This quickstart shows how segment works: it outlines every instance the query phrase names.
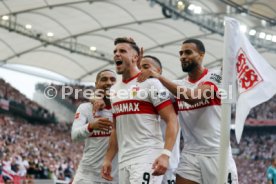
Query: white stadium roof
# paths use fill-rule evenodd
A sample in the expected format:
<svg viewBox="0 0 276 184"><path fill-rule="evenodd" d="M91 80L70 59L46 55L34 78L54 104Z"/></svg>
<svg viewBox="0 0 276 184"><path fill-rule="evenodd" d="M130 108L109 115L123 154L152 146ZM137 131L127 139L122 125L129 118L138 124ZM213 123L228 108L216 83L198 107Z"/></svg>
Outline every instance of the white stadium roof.
<svg viewBox="0 0 276 184"><path fill-rule="evenodd" d="M172 79L184 77L179 62L178 51L183 40L190 38L199 38L204 42L207 51L204 64L210 67L220 65L222 60L223 38L223 16L230 16L239 20L243 26L243 29L260 53L276 68L276 0L190 0L185 8L180 4L176 9L178 1L174 0L0 0L0 67L18 70L18 65L31 66L40 68L55 72L73 81L78 81L82 82L95 80L95 75L100 69L107 68L113 69L112 53L114 47L113 42L116 37L129 36L135 39L139 46L144 48L146 54L157 56L161 61L164 67L164 75ZM25 70L29 73L39 75L39 73Z"/></svg>

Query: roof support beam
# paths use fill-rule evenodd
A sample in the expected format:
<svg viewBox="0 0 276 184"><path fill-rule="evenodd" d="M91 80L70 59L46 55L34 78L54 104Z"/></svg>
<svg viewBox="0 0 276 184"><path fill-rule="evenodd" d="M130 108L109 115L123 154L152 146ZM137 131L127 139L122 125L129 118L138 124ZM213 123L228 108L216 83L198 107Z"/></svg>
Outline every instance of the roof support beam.
<svg viewBox="0 0 276 184"><path fill-rule="evenodd" d="M182 38L175 40L165 43L159 44L161 45L156 45L152 47L144 49L145 52L147 52L154 49L158 48L162 48L166 46L172 45L179 42L183 41L183 40L188 38L186 37L185 37L183 38ZM208 36L214 34L212 33L204 33L206 34L196 35L192 37L187 37L189 38L199 38Z"/></svg>
<svg viewBox="0 0 276 184"><path fill-rule="evenodd" d="M21 10L22 11L11 11L7 4L3 0L2 2L7 9L8 9L10 13L9 14L5 14L5 15L20 14L28 12L33 11L44 9L50 8L51 9L57 7L61 7L69 5L79 4L84 3L90 3L90 4L94 2L103 2L108 0L84 0L82 1L78 1L63 3L55 4L51 5L47 4L46 6L41 6L33 8ZM3 14L0 15L1 17Z"/></svg>
<svg viewBox="0 0 276 184"><path fill-rule="evenodd" d="M177 16L196 24L201 27L206 29L212 32L212 33L216 33L220 35L224 35L224 19L220 17L216 16L213 16L212 14L204 16L198 16L194 14L189 14L184 11L185 12L180 12L175 8L169 5L163 0L150 0L155 2L161 6L169 11L176 16ZM258 48L258 47L267 48L268 50L272 50L276 52L276 44L270 41L254 37L249 38L252 44ZM274 19L270 21L271 25L276 24L276 22ZM223 1L228 1L226 0L220 0Z"/></svg>
<svg viewBox="0 0 276 184"><path fill-rule="evenodd" d="M264 20L268 22L273 26L275 26L276 24L276 20L272 18L265 16L256 12L252 11L248 8L244 7L244 5L248 5L252 6L252 4L248 3L243 4L239 4L231 0L220 0L223 2L228 5L232 6L233 7L239 12L244 12L259 19ZM276 11L271 7L270 7L263 3L259 3L253 2L256 4L260 4L273 11L274 12Z"/></svg>
<svg viewBox="0 0 276 184"><path fill-rule="evenodd" d="M155 21L162 20L166 18L160 17L162 18L157 18L144 20L139 22L133 21L125 23L112 26L109 26L102 28L95 29L88 31L76 34L71 35L60 39L52 40L41 33L37 31L33 30L29 30L27 29L22 25L18 23L10 18L8 21L0 20L0 27L1 27L8 30L8 31L12 31L24 36L40 41L42 44L39 45L32 48L30 48L7 58L5 58L5 62L15 57L17 57L24 54L34 50L48 45L52 45L57 47L68 51L72 53L77 53L86 56L94 58L111 63L113 63L113 59L112 61L113 56L111 54L104 52L99 51L93 52L90 50L89 46L86 46L82 44L76 43L74 38L84 35L103 30L113 29L118 27L130 25L135 24L145 23ZM68 42L67 39L71 39Z"/></svg>

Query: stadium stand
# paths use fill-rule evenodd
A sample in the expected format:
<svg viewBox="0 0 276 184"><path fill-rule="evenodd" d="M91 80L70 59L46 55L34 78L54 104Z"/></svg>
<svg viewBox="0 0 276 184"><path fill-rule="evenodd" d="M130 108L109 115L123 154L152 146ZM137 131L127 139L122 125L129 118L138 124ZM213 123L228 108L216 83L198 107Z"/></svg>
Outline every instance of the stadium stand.
<svg viewBox="0 0 276 184"><path fill-rule="evenodd" d="M78 81L82 82L95 81L96 74L100 69L113 68L112 63L113 38L122 33L127 36L135 37L146 53L155 55L162 61L170 61L163 63L163 74L170 79L179 79L184 77L179 64L179 47L184 38L199 38L203 40L206 46L205 66L209 68L219 66L225 58L223 33L225 16L237 19L241 24L241 29L261 55L276 69L276 18L275 0L204 0L199 1L179 0L149 0L145 1L125 0L107 0L103 1L89 0L24 0L2 0L0 4L0 63L1 69L6 69L49 79L53 79L61 81ZM43 93L48 84L39 84L35 87L41 92L36 94L33 101L27 98L0 77L0 184L7 183L18 183L27 177L31 179L30 183L63 183L67 183L71 180L82 152L82 145L72 143L70 139L70 126L77 106L85 100L81 97L76 100L74 93L62 100L60 92L63 85L50 84L58 90L58 96L53 100L45 100ZM231 132L231 141L238 169L240 184L266 184L265 170L269 163L268 158L276 152L275 145L276 111L276 96L271 100L251 110L246 125L240 145L236 143L233 132ZM85 89L83 85L64 85L76 89ZM232 123L235 117L235 108L232 110ZM248 58L252 61L255 57L249 54ZM12 177L13 181L8 181L8 177ZM15 74L14 78L20 78Z"/></svg>
<svg viewBox="0 0 276 184"><path fill-rule="evenodd" d="M50 112L45 108L33 101L29 99L24 95L4 80L0 78L0 111L4 111L12 113L14 113L15 115L19 115L29 119L29 121L33 122L34 121L38 121L41 123L43 123L56 122L55 115L55 114Z"/></svg>
<svg viewBox="0 0 276 184"><path fill-rule="evenodd" d="M82 103L87 101L89 100L84 97L82 92L87 89L89 89L93 92L95 88L93 86L77 85L70 85L68 84L62 85L42 83L40 83L36 85L36 90L38 90L42 92L48 87L54 87L57 91L57 95L54 99L69 108L75 112L76 108ZM68 95L64 95L65 98L63 98L62 93L63 89L65 93L68 93ZM79 91L79 93L75 94L76 91ZM70 91L71 89L72 93L70 93Z"/></svg>
<svg viewBox="0 0 276 184"><path fill-rule="evenodd" d="M270 100L259 105L252 109L251 110L247 118L253 120L251 123L255 123L253 121L256 120L275 120L276 118L276 95L274 95ZM235 109L233 106L232 111L232 119L235 119ZM256 122L260 122L262 121L258 121ZM275 123L275 121L273 122Z"/></svg>
<svg viewBox="0 0 276 184"><path fill-rule="evenodd" d="M33 124L23 119L1 114L0 117L0 126L3 127L0 131L0 158L2 167L1 168L3 180L18 180L18 176L21 179L46 179L71 181L75 171L77 164L81 157L82 145L78 144L72 146L72 143L70 137L70 124L63 123L55 124L48 124L47 126L39 124Z"/></svg>
<svg viewBox="0 0 276 184"><path fill-rule="evenodd" d="M71 180L76 170L76 167L81 157L83 146L82 144L72 144L70 136L70 124L56 124L42 125L32 124L22 119L1 114L0 119L0 126L5 128L0 129L0 145L1 149L0 151L2 167L2 174L7 171L11 176L18 175L23 178L42 179L55 179L69 181ZM231 141L233 150L236 150L235 158L239 174L240 184L266 184L265 171L269 163L269 158L275 153L276 147L276 127L263 128L257 127L247 127L243 135L241 143L238 145L235 140L233 135Z"/></svg>
<svg viewBox="0 0 276 184"><path fill-rule="evenodd" d="M41 116L41 119L32 119L24 113L12 112L12 108L6 109L6 105L1 102L0 111L0 158L1 162L0 171L0 184L13 180L13 184L25 180L33 181L33 183L41 183L45 181L50 181L53 183L69 183L73 178L77 166L82 154L83 145L72 143L70 136L71 123L62 122L56 123L49 118L51 116ZM236 143L234 133L231 134L231 142L235 159L237 164L240 184L266 184L265 172L271 156L276 154L276 118L275 114L276 100L276 95L274 98L267 102L258 106L251 110L240 145ZM35 109L40 108L44 108L28 99L4 81L0 80L2 85L0 87L0 98L10 102L13 101L20 104L24 107L28 104L34 104ZM71 106L76 105L81 101L71 100L71 96L67 101ZM74 88L86 88L83 86L79 86L73 85ZM13 92L7 96L6 90ZM49 124L44 124L46 119Z"/></svg>
<svg viewBox="0 0 276 184"><path fill-rule="evenodd" d="M232 149L236 151L235 159L237 166L239 177L239 184L267 184L266 175L265 175L267 167L270 165L270 160L272 156L276 154L276 126L272 126L270 127L246 127L241 140L240 144L236 143L235 137L232 133L231 139Z"/></svg>

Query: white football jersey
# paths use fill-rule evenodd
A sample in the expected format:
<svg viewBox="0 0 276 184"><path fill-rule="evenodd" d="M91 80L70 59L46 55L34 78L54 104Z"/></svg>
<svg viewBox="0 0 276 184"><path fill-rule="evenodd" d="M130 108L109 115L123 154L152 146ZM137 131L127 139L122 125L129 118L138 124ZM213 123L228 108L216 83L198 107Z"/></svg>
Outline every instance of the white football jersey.
<svg viewBox="0 0 276 184"><path fill-rule="evenodd" d="M104 157L108 147L109 142L109 138L111 131L88 130L88 123L92 121L95 118L100 117L104 117L109 118L112 122L112 114L111 107L107 107L101 111L98 111L93 118L92 111L92 103L84 103L79 106L75 115L75 119L72 126L71 136L73 140L77 140L82 141L84 140L85 146L84 145L83 155L78 167L79 167L77 172L91 171L91 178L93 178L93 181L106 182L103 178L102 179L100 173L102 166ZM113 181L116 181L118 176L118 162L117 156L113 159L112 172L112 176L115 177Z"/></svg>
<svg viewBox="0 0 276 184"><path fill-rule="evenodd" d="M128 165L139 163L153 163L155 159L159 156L164 146L160 125L158 111L171 104L170 98L163 85L157 79L149 79L141 83L137 82L137 75L129 80L128 81L118 82L111 88L111 99L113 115L116 120L116 131L119 150L118 152L119 168L122 168Z"/></svg>
<svg viewBox="0 0 276 184"><path fill-rule="evenodd" d="M205 69L201 76L199 80L195 81L190 81L187 75L186 79L174 81L177 85L183 86L187 88L194 89L203 84L209 85L213 86L213 87L216 92L213 98L199 102L193 105L191 105L181 100L177 99L179 121L181 124L182 131L184 138L184 147L183 151L186 152L195 154L210 155L218 154L219 150L220 138L221 110L221 100L217 95L218 90L221 86L221 68L217 68L211 70Z"/></svg>

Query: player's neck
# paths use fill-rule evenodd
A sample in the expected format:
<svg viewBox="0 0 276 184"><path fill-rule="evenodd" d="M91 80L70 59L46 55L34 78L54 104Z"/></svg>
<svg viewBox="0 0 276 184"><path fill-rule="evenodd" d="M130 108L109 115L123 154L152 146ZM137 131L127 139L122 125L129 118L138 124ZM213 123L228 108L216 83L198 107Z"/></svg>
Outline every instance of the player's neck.
<svg viewBox="0 0 276 184"><path fill-rule="evenodd" d="M122 79L124 81L128 81L139 74L140 72L140 70L136 67L132 67L134 68L131 68L127 71L124 73L123 72Z"/></svg>
<svg viewBox="0 0 276 184"><path fill-rule="evenodd" d="M188 73L189 79L189 80L193 81L197 81L202 75L205 69L203 66L200 66L196 68L192 71Z"/></svg>
<svg viewBox="0 0 276 184"><path fill-rule="evenodd" d="M110 98L107 98L106 95L103 99L104 101L106 106L111 106Z"/></svg>

